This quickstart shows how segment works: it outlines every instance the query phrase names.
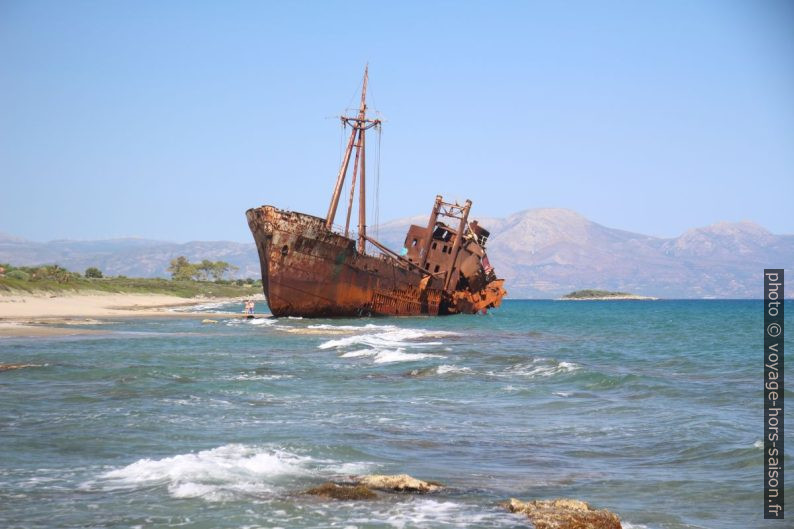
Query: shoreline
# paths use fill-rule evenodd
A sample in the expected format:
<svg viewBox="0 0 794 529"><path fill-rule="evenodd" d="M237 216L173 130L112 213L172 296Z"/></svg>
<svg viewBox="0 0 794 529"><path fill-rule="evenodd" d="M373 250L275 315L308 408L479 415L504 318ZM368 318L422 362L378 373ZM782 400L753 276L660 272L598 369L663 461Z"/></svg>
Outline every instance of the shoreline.
<svg viewBox="0 0 794 529"><path fill-rule="evenodd" d="M231 318L243 315L235 313L197 312L188 309L210 304L231 303L247 299L264 300L264 295L224 298L196 298L188 299L176 296L157 294L99 293L94 292L62 295L44 294L22 294L0 295L0 337L67 336L71 335L104 334L102 330L80 328L80 326L106 323L113 320L149 318L199 319L217 317Z"/></svg>

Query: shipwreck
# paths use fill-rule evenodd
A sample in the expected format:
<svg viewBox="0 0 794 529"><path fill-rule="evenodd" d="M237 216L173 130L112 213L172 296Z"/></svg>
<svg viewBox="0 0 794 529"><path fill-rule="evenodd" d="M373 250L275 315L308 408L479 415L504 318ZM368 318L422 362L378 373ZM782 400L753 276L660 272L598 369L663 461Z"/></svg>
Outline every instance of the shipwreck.
<svg viewBox="0 0 794 529"><path fill-rule="evenodd" d="M326 217L322 218L303 213L282 210L269 205L248 209L246 215L260 258L264 294L273 316L330 317L436 315L484 312L499 305L505 295L504 280L497 278L485 252L489 232L474 220L469 221L471 200L462 204L445 202L440 194L436 197L426 226L410 225L402 250L394 251L367 235L366 214L366 131L381 127L381 119L367 119L366 97L368 74L365 70L359 110L355 117L341 116L342 124L352 128L342 160ZM355 150L345 228L335 228L334 222L351 159ZM358 226L355 234L349 229L357 178L358 182Z"/></svg>

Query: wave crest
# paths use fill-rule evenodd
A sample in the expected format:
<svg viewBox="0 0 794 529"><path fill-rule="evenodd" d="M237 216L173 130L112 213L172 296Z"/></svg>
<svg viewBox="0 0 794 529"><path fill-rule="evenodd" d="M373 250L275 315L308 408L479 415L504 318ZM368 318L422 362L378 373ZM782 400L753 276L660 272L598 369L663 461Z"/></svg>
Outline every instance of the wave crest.
<svg viewBox="0 0 794 529"><path fill-rule="evenodd" d="M318 349L335 349L342 352L341 357L348 358L371 357L375 363L410 362L430 358L446 358L442 355L426 352L426 349L443 345L442 341L432 340L458 334L453 332L423 329L403 328L391 325L380 326L369 324L361 327L349 326L341 326L335 327L355 334L349 336L328 340L319 345ZM327 325L319 325L315 328L328 329Z"/></svg>
<svg viewBox="0 0 794 529"><path fill-rule="evenodd" d="M280 449L266 449L236 444L229 444L217 448L159 459L144 458L124 467L104 473L100 477L103 488L135 488L162 485L166 485L171 496L177 498L202 498L209 501L222 501L241 496L262 495L273 491L275 482L280 478L291 476L302 476L312 473L308 465L313 461L311 457L302 456Z"/></svg>

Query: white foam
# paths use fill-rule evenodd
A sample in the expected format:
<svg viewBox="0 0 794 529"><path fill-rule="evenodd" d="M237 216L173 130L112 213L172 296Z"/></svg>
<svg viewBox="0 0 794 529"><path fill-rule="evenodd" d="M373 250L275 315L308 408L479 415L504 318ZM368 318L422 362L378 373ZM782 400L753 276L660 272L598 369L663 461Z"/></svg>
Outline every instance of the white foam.
<svg viewBox="0 0 794 529"><path fill-rule="evenodd" d="M157 460L145 458L119 469L109 471L99 477L104 488L134 488L164 484L174 498L202 498L209 501L221 501L242 495L263 494L274 491L274 482L278 477L307 475L311 472L308 466L313 459L283 450L260 448L236 444L229 444L210 450L178 455Z"/></svg>
<svg viewBox="0 0 794 529"><path fill-rule="evenodd" d="M434 354L424 353L408 353L401 347L396 349L367 349L348 352L340 356L345 358L368 357L373 357L374 363L409 362L429 358L444 358L443 356Z"/></svg>
<svg viewBox="0 0 794 529"><path fill-rule="evenodd" d="M211 501L224 501L231 500L240 493L253 494L271 492L264 487L256 487L254 483L246 484L238 484L233 487L225 489L217 485L209 485L191 482L186 483L177 483L169 485L168 489L171 496L178 499L193 498L202 498Z"/></svg>
<svg viewBox="0 0 794 529"><path fill-rule="evenodd" d="M382 326L369 324L364 326L333 326L322 324L309 327L318 330L343 330L355 333L349 336L325 341L318 346L321 349L336 349L344 352L340 356L346 358L371 357L375 363L409 362L429 358L444 358L444 356L425 352L412 352L408 350L420 350L436 346L443 345L438 341L422 341L431 338L437 338L458 334L453 332L421 329L403 328L391 325Z"/></svg>
<svg viewBox="0 0 794 529"><path fill-rule="evenodd" d="M226 320L226 326L248 325L252 325L259 326L257 325L273 326L277 323L278 319L274 318L266 316L267 317L255 317L250 319L246 318L235 318L230 320Z"/></svg>
<svg viewBox="0 0 794 529"><path fill-rule="evenodd" d="M342 354L341 357L350 358L375 355L378 351L371 349L364 349L360 350L352 351Z"/></svg>
<svg viewBox="0 0 794 529"><path fill-rule="evenodd" d="M314 324L307 327L312 329L335 330L363 331L382 330L390 330L398 328L391 325L383 325L367 324L362 326L325 324Z"/></svg>
<svg viewBox="0 0 794 529"><path fill-rule="evenodd" d="M442 364L436 368L436 373L440 375L449 374L456 374L469 373L472 371L470 368L451 365Z"/></svg>
<svg viewBox="0 0 794 529"><path fill-rule="evenodd" d="M425 338L439 338L457 334L445 331L433 331L421 329L401 328L390 326L382 326L372 329L367 327L360 328L365 331L376 330L381 332L368 332L326 341L318 346L320 349L341 348L358 345L363 345L373 347L395 347L404 345L417 346L430 346L441 345L441 342L434 341L430 342L421 342L415 341Z"/></svg>
<svg viewBox="0 0 794 529"><path fill-rule="evenodd" d="M758 440L753 443L753 447L760 449L763 449L764 445L763 441L762 440Z"/></svg>
<svg viewBox="0 0 794 529"><path fill-rule="evenodd" d="M547 377L559 374L573 372L579 370L580 366L571 362L559 361L541 358L537 358L528 363L517 364L506 369L501 373L490 372L489 374L493 376L513 376L518 375L530 378L543 377Z"/></svg>
<svg viewBox="0 0 794 529"><path fill-rule="evenodd" d="M270 326L275 324L277 320L273 318L258 318L254 317L256 318L244 320L251 325L266 325Z"/></svg>
<svg viewBox="0 0 794 529"><path fill-rule="evenodd" d="M384 506L378 505L368 507L370 514L365 514L348 516L345 522L355 524L355 526L373 524L387 524L396 529L405 529L415 527L471 527L476 526L501 527L515 527L515 520L509 516L505 516L503 511L489 508L450 501L442 501L433 499L413 498L408 501L403 501Z"/></svg>
<svg viewBox="0 0 794 529"><path fill-rule="evenodd" d="M443 356L439 355L423 353L408 353L401 349L394 350L379 350L374 356L374 363L385 363L402 362L415 361L428 358L444 358Z"/></svg>

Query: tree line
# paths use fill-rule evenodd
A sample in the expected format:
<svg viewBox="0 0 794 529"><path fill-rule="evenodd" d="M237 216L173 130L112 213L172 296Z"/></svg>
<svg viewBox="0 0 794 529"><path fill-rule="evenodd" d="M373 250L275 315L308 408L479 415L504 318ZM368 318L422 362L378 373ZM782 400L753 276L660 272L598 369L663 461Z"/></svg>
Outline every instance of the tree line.
<svg viewBox="0 0 794 529"><path fill-rule="evenodd" d="M190 263L184 255L171 260L168 270L174 280L191 280L206 281L212 279L216 281L222 280L225 274L236 271L240 268L223 261L212 261L205 259L200 262L194 263Z"/></svg>
<svg viewBox="0 0 794 529"><path fill-rule="evenodd" d="M78 272L71 271L59 265L23 266L18 267L5 263L0 263L0 277L25 281L55 280L59 283L68 283L73 280L83 277L90 279L100 279L104 277L102 271L96 267L88 267L83 276ZM217 282L225 281L223 277L240 269L224 261L216 261L204 260L194 263L189 262L184 255L171 260L168 270L173 280L187 280L206 281L213 280ZM241 280L238 282L252 284L254 280ZM126 276L117 276L121 278Z"/></svg>
<svg viewBox="0 0 794 529"><path fill-rule="evenodd" d="M67 283L74 279L81 278L80 273L72 272L59 265L24 266L18 267L5 263L0 263L0 277L25 281L52 280L61 283ZM88 273L91 268L86 271Z"/></svg>

